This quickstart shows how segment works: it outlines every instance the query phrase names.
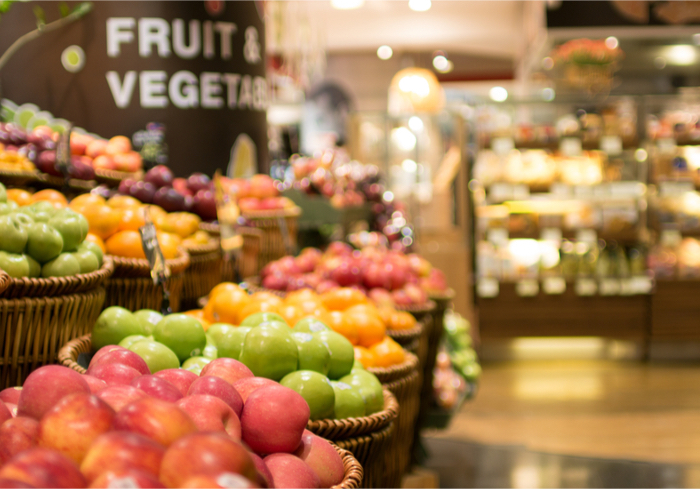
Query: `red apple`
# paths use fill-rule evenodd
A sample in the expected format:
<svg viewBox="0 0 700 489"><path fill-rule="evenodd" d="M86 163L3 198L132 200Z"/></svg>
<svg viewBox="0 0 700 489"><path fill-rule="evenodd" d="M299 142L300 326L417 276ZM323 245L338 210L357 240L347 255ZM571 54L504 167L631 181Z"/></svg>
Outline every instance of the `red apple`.
<svg viewBox="0 0 700 489"><path fill-rule="evenodd" d="M44 414L39 423L38 445L55 450L80 464L93 441L100 435L110 430L115 412L110 406L96 396L88 394L73 394L63 398L51 409Z"/></svg>
<svg viewBox="0 0 700 489"><path fill-rule="evenodd" d="M250 185L249 193L253 197L261 199L279 196L278 195L279 193L275 185L274 181L269 175L257 174L251 177L249 181Z"/></svg>
<svg viewBox="0 0 700 489"><path fill-rule="evenodd" d="M108 472L115 472L128 469L140 470L157 477L159 473L165 451L164 447L152 440L139 434L120 431L113 431L102 435L93 442L81 465L81 471L90 483L102 474Z"/></svg>
<svg viewBox="0 0 700 489"><path fill-rule="evenodd" d="M395 304L391 292L383 288L376 288L369 290L367 296L378 306L386 306L393 307Z"/></svg>
<svg viewBox="0 0 700 489"><path fill-rule="evenodd" d="M80 374L66 367L57 365L47 365L39 368L30 374L25 381L18 403L18 416L26 416L38 419L61 399L71 393L90 393L89 385Z"/></svg>
<svg viewBox="0 0 700 489"><path fill-rule="evenodd" d="M97 365L89 370L90 374L95 377L106 382L109 385L129 385L133 379L142 375L142 373L134 368L120 363L111 363L107 364Z"/></svg>
<svg viewBox="0 0 700 489"><path fill-rule="evenodd" d="M83 374L84 380L88 383L91 393L95 394L108 386L106 382L91 375Z"/></svg>
<svg viewBox="0 0 700 489"><path fill-rule="evenodd" d="M309 420L310 410L308 405L302 396L293 390L280 385L274 385L260 388L251 393L245 403L241 418L243 440L255 453L264 454L283 452L294 452L301 442L301 436Z"/></svg>
<svg viewBox="0 0 700 489"><path fill-rule="evenodd" d="M386 289L391 289L391 280L383 265L379 263L371 263L364 269L363 276L363 284L369 289L379 288Z"/></svg>
<svg viewBox="0 0 700 489"><path fill-rule="evenodd" d="M0 401L0 424L1 426L4 421L11 419L13 417L12 414L11 410L8 408L4 402Z"/></svg>
<svg viewBox="0 0 700 489"><path fill-rule="evenodd" d="M330 244L326 250L326 254L334 256L348 255L352 254L353 248L349 244L342 242L338 241L334 241Z"/></svg>
<svg viewBox="0 0 700 489"><path fill-rule="evenodd" d="M263 287L272 290L286 291L289 281L287 276L280 272L268 275L264 277L262 283Z"/></svg>
<svg viewBox="0 0 700 489"><path fill-rule="evenodd" d="M189 478L182 483L179 487L184 489L199 488L256 488L260 487L248 479L238 474L224 471L213 474L201 475L196 475Z"/></svg>
<svg viewBox="0 0 700 489"><path fill-rule="evenodd" d="M340 265L330 272L330 279L334 281L343 287L347 287L360 284L362 280L361 270L354 262L354 260L347 260L340 263Z"/></svg>
<svg viewBox="0 0 700 489"><path fill-rule="evenodd" d="M113 385L105 388L98 392L96 395L118 412L125 406L135 401L148 397L146 393L130 385Z"/></svg>
<svg viewBox="0 0 700 489"><path fill-rule="evenodd" d="M273 485L272 476L269 470L265 464L262 458L257 454L251 453L256 469L258 473L258 481L262 487L266 487L270 488L274 487Z"/></svg>
<svg viewBox="0 0 700 489"><path fill-rule="evenodd" d="M254 376L253 374L247 366L237 360L229 358L219 358L212 361L205 366L200 373L200 377L212 376L219 377L226 381L232 385L238 380Z"/></svg>
<svg viewBox="0 0 700 489"><path fill-rule="evenodd" d="M197 191L193 198L193 212L200 216L204 221L212 221L217 219L217 211L214 191L207 189Z"/></svg>
<svg viewBox="0 0 700 489"><path fill-rule="evenodd" d="M17 416L17 405L15 404L9 403L5 403L5 405L10 412L13 418Z"/></svg>
<svg viewBox="0 0 700 489"><path fill-rule="evenodd" d="M153 197L153 203L158 206L163 208L167 212L182 212L185 208L185 196L179 193L176 189L168 187L163 187L158 189Z"/></svg>
<svg viewBox="0 0 700 489"><path fill-rule="evenodd" d="M238 200L238 206L242 212L251 211L255 211L260 210L260 203L259 199L251 197L245 197L247 198L242 198Z"/></svg>
<svg viewBox="0 0 700 489"><path fill-rule="evenodd" d="M207 376L199 378L191 384L187 394L189 396L197 394L204 395L210 395L219 398L229 406L233 410L237 417L240 417L243 407L243 401L240 395L232 384L219 377L213 376ZM245 378L236 382L237 383L249 378Z"/></svg>
<svg viewBox="0 0 700 489"><path fill-rule="evenodd" d="M33 488L36 487L24 482L12 479L0 478L0 488Z"/></svg>
<svg viewBox="0 0 700 489"><path fill-rule="evenodd" d="M211 179L206 175L202 173L196 172L188 176L187 183L188 188L194 195L201 190L206 190L211 188Z"/></svg>
<svg viewBox="0 0 700 489"><path fill-rule="evenodd" d="M320 294L322 294L329 291L340 287L337 283L331 280L322 280L318 285L315 290Z"/></svg>
<svg viewBox="0 0 700 489"><path fill-rule="evenodd" d="M294 454L306 463L316 474L319 478L320 482L320 487L331 487L341 483L344 477L344 466L342 458L330 443L326 440L314 434L307 430L305 430L302 436L302 443Z"/></svg>
<svg viewBox="0 0 700 489"><path fill-rule="evenodd" d="M112 156L103 154L94 158L93 163L93 168L96 170L100 169L103 170L116 170L117 167ZM120 187L120 192L122 191Z"/></svg>
<svg viewBox="0 0 700 489"><path fill-rule="evenodd" d="M186 480L194 476L218 474L222 472L230 472L241 475L251 480L256 480L256 472L255 465L247 450L239 443L222 433L195 433L184 437L174 442L166 452L161 465L160 479L167 487L181 487Z"/></svg>
<svg viewBox="0 0 700 489"><path fill-rule="evenodd" d="M154 374L156 376L172 384L180 391L183 396L186 396L192 383L200 378L194 373L184 369L176 368L168 369L162 370Z"/></svg>
<svg viewBox="0 0 700 489"><path fill-rule="evenodd" d="M92 357L90 363L88 367L99 361L101 357L112 351L119 350L128 350L118 345L106 345L95 352ZM129 181L130 179L124 180Z"/></svg>
<svg viewBox="0 0 700 489"><path fill-rule="evenodd" d="M25 451L19 454L3 466L0 470L0 478L4 478L22 481L35 487L54 488L86 488L86 481L75 463L65 456L51 449L36 447Z"/></svg>
<svg viewBox="0 0 700 489"><path fill-rule="evenodd" d="M6 403L10 403L17 404L22 390L21 386L17 387L9 387L1 391L0 392L0 400Z"/></svg>
<svg viewBox="0 0 700 489"><path fill-rule="evenodd" d="M16 417L6 421L0 425L0 466L4 465L5 463L19 453L29 449L37 445L39 429L39 422L33 418L23 417Z"/></svg>
<svg viewBox="0 0 700 489"><path fill-rule="evenodd" d="M142 181L138 181L129 188L128 195L129 195L144 203L154 203L155 196L157 192L156 187L152 184L148 182ZM168 188L167 186L162 188Z"/></svg>
<svg viewBox="0 0 700 489"><path fill-rule="evenodd" d="M157 189L165 186L173 186L174 175L172 171L165 165L157 165L152 168L148 170L144 176L144 181L148 182L154 185Z"/></svg>
<svg viewBox="0 0 700 489"><path fill-rule="evenodd" d="M274 385L277 385L277 383L269 379L261 377L252 377L250 378L246 378L236 381L233 386L239 394L243 402L245 403L250 394L256 390L262 387Z"/></svg>
<svg viewBox="0 0 700 489"><path fill-rule="evenodd" d="M177 192L184 196L192 196L193 194L187 186L187 180L183 178L175 178L173 181L172 186Z"/></svg>
<svg viewBox="0 0 700 489"><path fill-rule="evenodd" d="M213 432L225 432L236 441L240 441L241 437L241 426L239 418L235 413L231 407L218 397L208 395L192 394L177 401L176 405L190 416L200 431Z"/></svg>
<svg viewBox="0 0 700 489"><path fill-rule="evenodd" d="M286 453L276 453L265 457L264 461L272 476L273 483L274 487L287 488L317 488L321 487L318 475L301 459L293 455Z"/></svg>
<svg viewBox="0 0 700 489"><path fill-rule="evenodd" d="M113 364L122 364L130 367L138 371L143 375L149 375L150 371L146 363L141 356L127 349L113 349L98 357L92 359L87 370L87 375L92 375L92 370L100 365Z"/></svg>
<svg viewBox="0 0 700 489"><path fill-rule="evenodd" d="M151 397L169 402L175 402L183 397L183 396L177 387L163 379L152 375L145 375L134 378L129 385L141 390Z"/></svg>
<svg viewBox="0 0 700 489"><path fill-rule="evenodd" d="M105 152L107 145L107 141L98 139L95 139L90 142L87 145L85 152L86 155L94 159L101 155Z"/></svg>
<svg viewBox="0 0 700 489"><path fill-rule="evenodd" d="M157 477L147 472L138 469L128 468L103 472L88 486L91 488L154 488L166 488Z"/></svg>
<svg viewBox="0 0 700 489"><path fill-rule="evenodd" d="M94 140L92 137L78 133L72 132L70 136L70 147L72 155L84 155L86 151L88 144Z"/></svg>
<svg viewBox="0 0 700 489"><path fill-rule="evenodd" d="M404 289L406 293L411 300L413 304L424 304L428 299L427 293L419 286L414 284L409 283L405 285Z"/></svg>
<svg viewBox="0 0 700 489"><path fill-rule="evenodd" d="M122 408L115 416L113 426L115 430L134 432L148 437L167 447L180 437L197 431L197 427L190 417L175 405L166 401L147 397L136 401Z"/></svg>

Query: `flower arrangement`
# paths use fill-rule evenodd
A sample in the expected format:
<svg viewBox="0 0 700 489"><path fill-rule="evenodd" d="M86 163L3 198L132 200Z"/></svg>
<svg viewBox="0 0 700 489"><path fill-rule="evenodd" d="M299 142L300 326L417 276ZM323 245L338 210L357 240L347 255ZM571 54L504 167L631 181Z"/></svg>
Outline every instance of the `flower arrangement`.
<svg viewBox="0 0 700 489"><path fill-rule="evenodd" d="M613 65L624 58L624 52L618 47L610 48L604 40L578 39L573 39L557 47L553 53L553 58L557 61L567 64L584 65Z"/></svg>

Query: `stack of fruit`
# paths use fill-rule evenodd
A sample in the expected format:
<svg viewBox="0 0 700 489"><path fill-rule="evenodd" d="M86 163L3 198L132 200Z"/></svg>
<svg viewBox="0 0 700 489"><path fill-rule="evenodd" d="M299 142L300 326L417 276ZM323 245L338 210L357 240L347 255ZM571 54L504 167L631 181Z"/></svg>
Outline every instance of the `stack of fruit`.
<svg viewBox="0 0 700 489"><path fill-rule="evenodd" d="M35 171L35 166L26 156L16 151L6 149L4 145L0 142L0 170L12 172L31 172Z"/></svg>
<svg viewBox="0 0 700 489"><path fill-rule="evenodd" d="M276 381L300 393L310 406L311 419L340 419L366 416L382 410L384 404L382 387L377 378L355 362L353 346L349 341L313 317L302 319L292 329L279 314L268 312L256 313L245 318L239 326L229 323L220 322L204 327L197 318L184 314L172 314L164 317L155 311L143 310L132 313L120 307L110 307L103 311L93 329L92 338L93 349L116 344L139 355L153 374L162 370L181 368L195 374L201 374L230 365L242 365L257 377L256 385L269 385ZM229 283L224 292L246 293Z"/></svg>
<svg viewBox="0 0 700 489"><path fill-rule="evenodd" d="M276 183L270 176L262 174L257 174L248 179L233 179L223 178L222 182L226 191L237 200L240 209L243 214L259 211L268 211L288 209L295 207L295 204L289 199L285 197L281 197Z"/></svg>
<svg viewBox="0 0 700 489"><path fill-rule="evenodd" d="M324 254L319 249L305 248L297 258L289 256L268 264L261 272L262 286L268 289L280 291L291 291L304 288L311 288L321 293L341 287L351 287L365 293L377 304L393 304L399 306L420 306L428 301L427 291L443 290L447 289L443 273L432 267L428 261L416 254L405 254L399 251L373 247L366 247L361 250L355 250L350 246L341 242L332 242Z"/></svg>
<svg viewBox="0 0 700 489"><path fill-rule="evenodd" d="M472 344L471 329L469 321L454 311L450 311L445 314L444 324L445 338L445 349L453 366L458 373L463 376L466 381L472 384L477 382L481 372L481 368L478 362L478 358Z"/></svg>
<svg viewBox="0 0 700 489"><path fill-rule="evenodd" d="M94 242L85 240L88 234L88 222L83 216L65 207L67 203L60 193L50 190L38 192L20 207L12 197L19 192L10 191L9 200L4 185L0 185L0 267L12 277L62 277L93 272L101 267L103 257L102 250Z"/></svg>
<svg viewBox="0 0 700 489"><path fill-rule="evenodd" d="M340 453L325 440L305 430L309 417L309 406L297 392L277 384L258 384L248 369L238 362L214 365L200 377L186 370L174 369L153 373L138 355L117 346L110 346L97 351L85 376L65 367L54 365L39 368L29 376L21 388L11 388L0 392L0 487L7 487L224 487L330 487L343 481L345 470Z"/></svg>

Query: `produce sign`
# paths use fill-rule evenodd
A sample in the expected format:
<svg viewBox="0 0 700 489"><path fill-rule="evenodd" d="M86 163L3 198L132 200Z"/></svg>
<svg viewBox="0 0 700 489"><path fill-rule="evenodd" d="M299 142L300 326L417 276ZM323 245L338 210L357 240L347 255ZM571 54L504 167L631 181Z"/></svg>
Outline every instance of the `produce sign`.
<svg viewBox="0 0 700 489"><path fill-rule="evenodd" d="M266 127L267 87L265 76L264 24L261 2L97 2L90 13L65 28L47 33L23 47L2 70L3 95L18 104L31 103L99 134L125 134L132 137L154 122L164 129L163 143L168 146L169 164L178 173L188 173L195 168L211 175L215 169L229 167L246 172L256 167L255 156L261 162L267 159ZM17 3L3 16L0 31L0 54L18 38L37 27L32 6ZM56 6L46 2L34 2L49 15L58 16Z"/></svg>

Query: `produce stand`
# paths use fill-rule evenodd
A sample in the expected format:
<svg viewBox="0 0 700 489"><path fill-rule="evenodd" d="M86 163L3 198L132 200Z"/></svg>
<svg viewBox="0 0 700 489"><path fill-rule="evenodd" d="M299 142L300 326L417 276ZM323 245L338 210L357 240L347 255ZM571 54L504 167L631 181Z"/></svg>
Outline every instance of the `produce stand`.
<svg viewBox="0 0 700 489"><path fill-rule="evenodd" d="M268 263L289 254L296 253L297 241L298 219L303 211L297 206L289 209L252 211L244 212L243 216L251 227L258 229L262 232L262 236L258 258L258 271Z"/></svg>
<svg viewBox="0 0 700 489"><path fill-rule="evenodd" d="M190 256L190 265L185 271L182 288L181 296L182 310L197 309L197 300L208 293L212 288L222 281L222 263L223 259L221 254L220 241L218 238L212 238L207 244L187 247L187 251Z"/></svg>

